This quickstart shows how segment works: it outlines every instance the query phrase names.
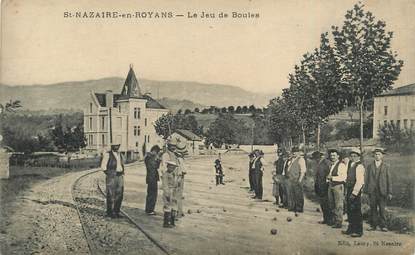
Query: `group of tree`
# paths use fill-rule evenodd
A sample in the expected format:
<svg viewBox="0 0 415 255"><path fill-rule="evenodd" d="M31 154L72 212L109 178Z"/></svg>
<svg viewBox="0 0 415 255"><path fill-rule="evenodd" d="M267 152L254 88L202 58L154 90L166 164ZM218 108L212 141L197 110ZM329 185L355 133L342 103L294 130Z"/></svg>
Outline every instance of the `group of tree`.
<svg viewBox="0 0 415 255"><path fill-rule="evenodd" d="M198 125L198 123L196 119L193 115L183 114L179 112L175 114L169 113L161 117L154 123L154 127L156 131L156 133L166 139L178 129L188 130L198 135L202 135L203 131L202 127Z"/></svg>
<svg viewBox="0 0 415 255"><path fill-rule="evenodd" d="M333 26L331 33L334 41L330 43L328 31L320 35L320 45L313 52L304 54L299 64L294 67L294 71L289 76L289 88L283 90L282 96L271 101L269 105L271 125L275 128L270 132L276 141L282 143L292 143L293 138L303 143L307 143L306 138L310 133L316 133L317 145L319 147L320 126L328 121L329 116L337 113L348 106L355 106L360 112L360 142L362 150L363 134L363 111L366 105L372 102L373 97L392 88L393 82L397 79L404 61L397 60L397 55L390 50L393 33L386 31L386 25L384 21L376 20L372 13L364 10L364 4L358 3L352 9L347 11L344 22L342 27Z"/></svg>
<svg viewBox="0 0 415 255"><path fill-rule="evenodd" d="M244 105L246 106L239 106L235 107L233 106L223 107L211 106L207 108L201 109L197 107L193 109L193 111L189 109L185 109L184 111L180 109L178 112L180 114L184 113L185 114L199 113L202 114L222 114L226 113L237 114L259 114L264 113L265 109L266 108L258 108L253 105L248 106Z"/></svg>

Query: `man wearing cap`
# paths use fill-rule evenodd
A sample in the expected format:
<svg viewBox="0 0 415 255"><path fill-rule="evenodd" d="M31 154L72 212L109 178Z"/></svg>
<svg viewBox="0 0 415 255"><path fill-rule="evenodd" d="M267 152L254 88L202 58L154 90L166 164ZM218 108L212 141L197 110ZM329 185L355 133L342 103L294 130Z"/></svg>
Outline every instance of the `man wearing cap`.
<svg viewBox="0 0 415 255"><path fill-rule="evenodd" d="M335 228L341 228L343 220L344 186L346 180L347 174L347 166L339 160L341 155L337 149L330 149L328 152L331 161L329 173L327 177L327 181L329 185L328 191L328 195L330 210L332 217L332 222L329 223Z"/></svg>
<svg viewBox="0 0 415 255"><path fill-rule="evenodd" d="M174 221L177 213L178 207L177 196L178 178L178 171L179 161L176 153L178 141L175 138L167 140L167 147L165 152L163 153L161 166L160 168L162 176L166 173L166 178L161 180L169 183L168 186L171 190L171 196L169 197L169 201L166 202L166 199L164 199L165 203L164 204L164 215L165 219L170 217L171 222L172 221L171 225L174 225ZM169 161L172 166L174 164L173 172L168 172L173 168L167 164ZM167 184L163 184L163 190L167 189ZM174 181L171 180L173 177Z"/></svg>
<svg viewBox="0 0 415 255"><path fill-rule="evenodd" d="M149 215L153 215L155 214L154 210L157 199L158 187L159 175L158 170L160 166L161 159L159 154L161 150L158 145L154 145L151 149L149 153L146 155L144 160L146 168L146 173L147 195L146 199L145 212Z"/></svg>
<svg viewBox="0 0 415 255"><path fill-rule="evenodd" d="M288 192L289 192L288 199L289 197L288 206L288 210L296 212L303 212L304 203L304 199L303 188L301 183L305 175L306 171L306 165L305 160L303 154L297 146L294 146L292 149L293 157L289 166L287 170L288 174L288 187L289 185Z"/></svg>
<svg viewBox="0 0 415 255"><path fill-rule="evenodd" d="M277 159L275 162L275 172L273 172L273 197L274 195L276 201L275 204L279 206L281 201L281 206L284 202L285 196L282 182L283 182L285 178L283 177L284 171L285 154L282 149L278 149L277 152Z"/></svg>
<svg viewBox="0 0 415 255"><path fill-rule="evenodd" d="M105 152L102 159L101 163L101 167L106 175L106 206L107 204L106 215L107 217L116 218L120 218L120 210L123 198L124 186L124 181L123 177L124 173L124 165L123 158L119 151L120 144L112 144L110 152Z"/></svg>
<svg viewBox="0 0 415 255"><path fill-rule="evenodd" d="M255 191L255 184L254 179L255 179L254 175L254 171L255 169L253 165L255 158L255 154L256 153L252 152L248 155L249 157L249 167L248 171L249 175L248 177L249 177L250 190L248 191L253 192Z"/></svg>
<svg viewBox="0 0 415 255"><path fill-rule="evenodd" d="M262 200L263 193L262 176L263 178L264 166L265 162L263 159L264 152L257 150L255 152L255 159L253 163L254 173L255 193L254 199Z"/></svg>
<svg viewBox="0 0 415 255"><path fill-rule="evenodd" d="M363 187L364 183L365 169L363 165L360 160L361 154L359 149L352 149L349 154L350 158L348 165L346 183L346 196L348 221L349 225L346 231L342 231L343 234L351 235L353 237L361 237L363 234L363 221L361 209L361 191Z"/></svg>
<svg viewBox="0 0 415 255"><path fill-rule="evenodd" d="M386 232L387 230L386 226L385 209L387 199L392 200L392 195L391 182L389 170L390 166L383 159L385 152L382 148L376 148L374 151L374 160L368 164L367 169L365 176L365 182L364 193L368 194L369 198L370 213L369 220L371 227L369 231L375 230L379 226L382 231Z"/></svg>
<svg viewBox="0 0 415 255"><path fill-rule="evenodd" d="M316 163L316 167L314 187L316 195L318 196L323 216L323 221L318 222L321 224L329 224L331 221L331 216L329 207L328 194L328 188L327 177L330 171L329 163L327 161L324 157L324 154L319 151L312 152L312 158Z"/></svg>
<svg viewBox="0 0 415 255"><path fill-rule="evenodd" d="M178 164L177 173L177 188L175 192L175 196L177 201L177 213L176 217L180 219L183 215L184 216L182 199L183 201L184 183L184 177L186 173L186 167L184 162L184 158L188 153L187 148L187 144L181 141L177 143L175 152L177 159Z"/></svg>

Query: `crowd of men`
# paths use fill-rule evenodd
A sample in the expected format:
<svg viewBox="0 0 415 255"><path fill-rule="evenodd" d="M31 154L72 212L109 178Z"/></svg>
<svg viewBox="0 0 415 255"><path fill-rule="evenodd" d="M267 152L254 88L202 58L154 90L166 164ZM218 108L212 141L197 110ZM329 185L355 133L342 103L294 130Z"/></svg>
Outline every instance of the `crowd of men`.
<svg viewBox="0 0 415 255"><path fill-rule="evenodd" d="M389 165L382 160L385 152L382 148L377 148L373 151L374 159L365 166L361 160L362 156L360 150L356 149L351 150L346 158L340 158L340 152L336 149L328 149L328 158L320 151L313 152L310 159L314 161L314 189L320 203L323 219L319 223L340 229L343 224L343 213L347 212L348 228L341 233L355 237L361 237L363 233L363 221L361 209L362 194L368 195L370 209L369 222L371 232L379 227L381 231L387 231L385 212L386 201L392 199L391 182L389 171ZM163 227L169 228L175 226L175 221L184 215L182 205L184 182L186 171L184 157L187 153L186 144L174 139L169 139L166 146L163 150L156 144L145 157L147 192L145 211L148 215L154 215L158 192L159 170L161 174L163 197L163 208L164 214ZM304 206L303 180L306 174L307 166L303 151L298 147L293 147L289 153L279 148L273 174L273 185L272 194L275 199L275 204L281 208L285 208L296 213L303 213ZM120 144L113 144L110 151L103 155L101 167L106 175L106 216L113 218L119 218L124 189L124 167L122 155L118 152ZM251 198L262 201L263 196L264 152L255 149L249 156L249 176L250 192L256 194ZM216 185L223 184L223 171L220 158L215 161Z"/></svg>
<svg viewBox="0 0 415 255"><path fill-rule="evenodd" d="M369 221L370 226L369 231L376 230L378 226L381 231L387 231L385 213L386 201L392 198L391 184L388 164L383 162L384 150L377 147L373 152L375 158L368 163L366 169L361 159L361 152L357 149L352 149L347 157L340 159L340 152L336 149L328 149L328 160L323 153L318 151L312 153L311 158L315 164L314 189L320 203L323 219L318 223L341 229L343 224L343 213L347 213L348 228L341 233L355 237L361 237L363 233L363 219L361 210L362 194L368 194L370 210ZM303 152L297 147L293 147L290 153L280 149L277 151L278 157L273 174L273 195L276 199L275 204L294 212L303 212L304 200L302 181L306 172L306 163ZM252 167L250 165L250 176Z"/></svg>

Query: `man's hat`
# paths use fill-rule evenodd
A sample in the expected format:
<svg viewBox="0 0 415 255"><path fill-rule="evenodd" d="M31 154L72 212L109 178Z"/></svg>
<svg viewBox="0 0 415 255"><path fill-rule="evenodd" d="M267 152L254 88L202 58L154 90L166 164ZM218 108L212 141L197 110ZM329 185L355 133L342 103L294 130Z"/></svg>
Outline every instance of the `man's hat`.
<svg viewBox="0 0 415 255"><path fill-rule="evenodd" d="M177 146L178 142L179 141L175 138L169 138L167 141L167 145L172 146Z"/></svg>
<svg viewBox="0 0 415 255"><path fill-rule="evenodd" d="M316 159L318 159L323 155L325 154L319 151L315 151L311 154L311 158Z"/></svg>
<svg viewBox="0 0 415 255"><path fill-rule="evenodd" d="M386 154L386 152L384 148L378 147L374 149L373 152L373 153L380 152L383 154Z"/></svg>
<svg viewBox="0 0 415 255"><path fill-rule="evenodd" d="M188 153L187 146L188 145L184 142L178 142L176 145L176 152L180 154L185 155Z"/></svg>
<svg viewBox="0 0 415 255"><path fill-rule="evenodd" d="M354 153L355 154L356 154L360 156L361 154L361 153L360 149L356 148L355 148L351 149L351 151L349 153L349 155Z"/></svg>
<svg viewBox="0 0 415 255"><path fill-rule="evenodd" d="M332 153L333 152L338 153L336 154L340 155L340 151L339 150L334 148L330 148L329 150L328 148L328 154Z"/></svg>
<svg viewBox="0 0 415 255"><path fill-rule="evenodd" d="M217 158L215 161L215 164L219 164L220 162L219 158L218 160Z"/></svg>
<svg viewBox="0 0 415 255"><path fill-rule="evenodd" d="M111 145L111 149L115 148L119 148L120 146L120 144L118 143L112 143Z"/></svg>

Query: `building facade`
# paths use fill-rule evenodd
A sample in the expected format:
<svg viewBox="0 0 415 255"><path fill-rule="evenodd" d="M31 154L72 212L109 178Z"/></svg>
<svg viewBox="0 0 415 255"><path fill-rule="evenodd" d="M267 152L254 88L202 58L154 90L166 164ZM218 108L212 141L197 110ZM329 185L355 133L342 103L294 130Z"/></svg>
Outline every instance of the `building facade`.
<svg viewBox="0 0 415 255"><path fill-rule="evenodd" d="M131 66L120 94L115 94L109 90L104 93L95 93L91 91L89 103L84 108L84 131L87 143L86 150L90 151L101 152L109 149L111 144L120 144L120 152L124 154L128 160L135 160L143 157L145 153L154 145L163 146L163 139L157 135L153 123L160 117L170 111L148 95L142 93L132 66Z"/></svg>
<svg viewBox="0 0 415 255"><path fill-rule="evenodd" d="M412 85L403 86L384 93L374 98L373 131L373 138L379 138L379 130L385 125L393 125L400 129L407 129L407 130L415 128L415 84L410 84Z"/></svg>

